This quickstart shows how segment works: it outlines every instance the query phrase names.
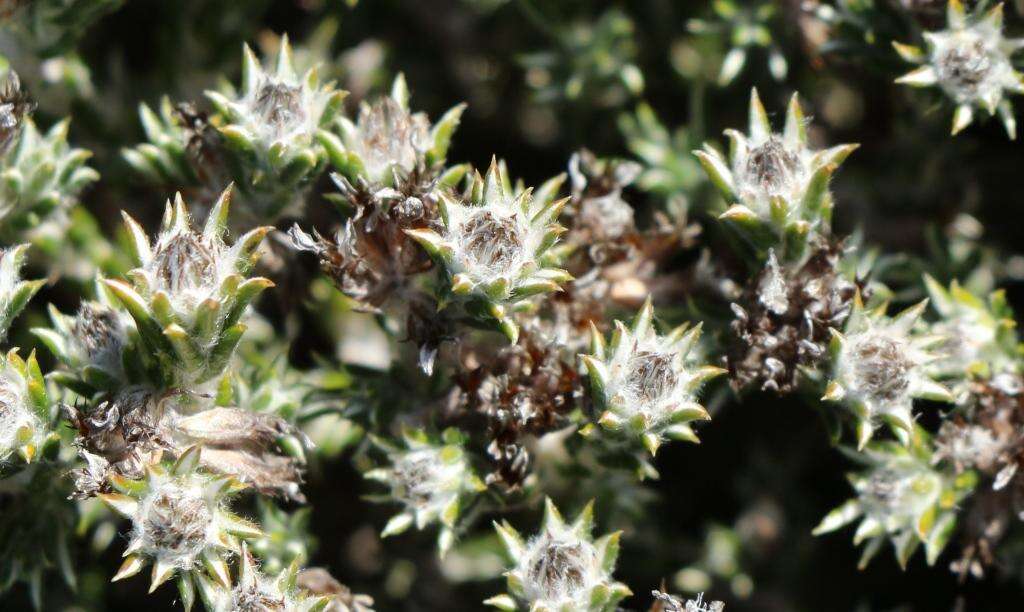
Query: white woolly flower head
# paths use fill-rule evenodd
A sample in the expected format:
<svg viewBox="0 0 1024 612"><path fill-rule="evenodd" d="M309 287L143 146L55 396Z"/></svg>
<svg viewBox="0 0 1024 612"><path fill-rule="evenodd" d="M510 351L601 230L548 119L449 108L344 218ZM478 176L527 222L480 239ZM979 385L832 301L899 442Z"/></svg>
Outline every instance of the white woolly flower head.
<svg viewBox="0 0 1024 612"><path fill-rule="evenodd" d="M957 106L953 119L952 134L957 134L972 122L975 110L983 110L990 115L999 114L1011 139L1016 137L1016 123L1007 93L1024 93L1023 76L1014 69L1011 56L1024 46L1024 40L1006 38L1003 34L1003 7L1001 3L983 13L967 14L961 0L949 0L946 30L924 33L926 49L893 42L895 49L907 61L921 65L896 81L916 87L938 86Z"/></svg>
<svg viewBox="0 0 1024 612"><path fill-rule="evenodd" d="M908 443L913 426L912 408L914 397L948 402L953 400L950 391L930 378L928 366L940 356L933 349L943 338L915 329L927 302L922 302L890 318L884 315L885 303L871 310L865 310L857 297L854 309L843 333L833 330L833 339L830 347L834 365L834 376L827 389L823 399L844 402L851 410L856 422L859 449L869 441L880 422L884 422L903 443Z"/></svg>
<svg viewBox="0 0 1024 612"><path fill-rule="evenodd" d="M730 129L725 132L731 143L728 159L708 144L695 153L712 181L731 207L721 216L767 248L778 238L805 240L810 231L828 233L833 202L827 185L837 168L858 146L850 143L819 151L809 148L806 121L796 93L792 98L788 109L784 132L774 133L767 115L755 88L751 93L749 116L749 132L745 134ZM775 238L765 237L766 231Z"/></svg>
<svg viewBox="0 0 1024 612"><path fill-rule="evenodd" d="M449 109L433 126L425 113L411 111L409 107L410 93L404 76L400 73L396 76L389 94L361 104L355 121L341 115L336 122L336 135L332 132L321 133L320 138L332 163L348 183L342 191L353 185L371 188L374 192L393 197L399 195L390 188L402 188L402 182L411 177L414 183L428 184L437 176L444 164L453 134L461 119L466 104L460 104ZM439 179L442 184L454 184L465 170L466 166L455 166Z"/></svg>
<svg viewBox="0 0 1024 612"><path fill-rule="evenodd" d="M368 471L366 477L390 485L390 494L387 499L402 504L403 510L389 521L382 533L382 538L404 532L413 524L419 530L436 521L442 524L438 542L439 551L443 556L454 541L454 527L462 508L473 496L486 488L475 474L462 447L465 441L461 433L455 429L444 430L440 441L433 440L423 431L409 429L403 432L403 446L399 447L379 439L375 442L387 452L391 463L389 467Z"/></svg>
<svg viewBox="0 0 1024 612"><path fill-rule="evenodd" d="M132 520L132 527L123 565L114 577L114 581L137 574L147 562L153 564L150 592L176 574L180 576L179 586L204 572L223 586L231 585L225 557L238 551L238 537L251 538L260 536L260 530L247 521L231 513L226 507L227 497L245 487L232 477L213 477L199 471L200 447L192 447L183 453L172 466L148 465L146 478L136 481L117 476L111 477L111 483L118 492L99 495L108 506Z"/></svg>
<svg viewBox="0 0 1024 612"><path fill-rule="evenodd" d="M629 328L618 321L610 344L606 347L602 333L592 328L592 354L581 357L589 373L594 395L603 411L598 422L604 428L613 431L625 431L641 440L650 453L654 453L665 438L693 441L698 439L688 422L711 418L698 401L698 391L705 381L724 372L721 368L697 365L689 358L690 352L699 339L701 326L690 328L684 324L663 337L654 330L652 303L649 298ZM583 433L589 434L593 429L585 429Z"/></svg>
<svg viewBox="0 0 1024 612"><path fill-rule="evenodd" d="M1014 316L1003 291L995 291L985 299L973 294L954 280L947 290L931 277L926 275L924 279L933 308L941 317L931 327L945 339L940 347L942 358L936 361L931 368L939 377L958 379L957 387L963 387L972 376L987 377L1014 371L1018 368L1018 341Z"/></svg>
<svg viewBox="0 0 1024 612"><path fill-rule="evenodd" d="M547 499L542 527L538 534L526 541L506 522L495 526L514 565L506 574L509 593L488 599L485 603L503 610L518 610L521 603L524 609L547 612L591 611L601 612L615 609L619 601L631 594L626 586L615 581L612 576L619 548L619 532L608 534L595 541L592 537L593 523L593 504L588 504L573 523L566 523L551 500Z"/></svg>
<svg viewBox="0 0 1024 612"><path fill-rule="evenodd" d="M293 564L275 576L264 575L247 545L242 543L238 575L236 584L228 588L204 576L199 577L200 594L207 609L211 612L318 612L325 609L330 602L328 598L303 595L297 587L298 564Z"/></svg>
<svg viewBox="0 0 1024 612"><path fill-rule="evenodd" d="M243 49L243 66L241 90L234 100L218 92L209 91L205 93L231 123L230 130L224 135L230 139L240 139L259 144L256 148L265 152L272 152L274 148L304 148L312 145L319 129L333 120L345 93L335 90L332 83L320 85L317 68L311 68L301 76L296 72L288 39L284 35L275 64L264 68L247 44Z"/></svg>
<svg viewBox="0 0 1024 612"><path fill-rule="evenodd" d="M451 280L451 292L483 305L484 315L494 320L514 343L519 330L511 316L512 311L529 308L528 296L559 290L560 284L572 279L566 271L556 267L549 250L565 230L557 221L560 211L569 198L554 199L565 177L561 175L548 181L538 189L513 189L506 172L494 159L484 178L477 174L462 198L442 189L434 193L444 228L441 233L430 229L405 230L444 266Z"/></svg>
<svg viewBox="0 0 1024 612"><path fill-rule="evenodd" d="M97 282L96 290L99 300L83 300L74 316L60 313L51 303L48 310L52 326L45 328L33 328L32 332L44 343L65 368L59 375L61 383L79 389L85 394L102 389L116 392L128 383L129 378L126 373L125 362L133 357L125 354L132 349L131 335L134 331L134 323L128 315L112 306L116 300L101 282Z"/></svg>
<svg viewBox="0 0 1024 612"><path fill-rule="evenodd" d="M40 369L33 353L24 361L14 349L0 358L0 462L5 462L15 454L28 464L41 453L49 456L59 443L59 437L51 428L51 408Z"/></svg>
<svg viewBox="0 0 1024 612"><path fill-rule="evenodd" d="M176 195L174 203L168 202L159 233L152 244L139 224L125 214L125 221L137 267L127 274L129 281L106 280L102 283L133 318L143 342L161 362L160 369L171 379L186 379L190 382L203 382L221 373L246 327L239 321L252 301L273 283L263 277L245 278L259 256L257 250L269 227L261 227L248 231L230 246L224 242L232 190L229 186L215 203L201 232L195 229L180 194Z"/></svg>
<svg viewBox="0 0 1024 612"><path fill-rule="evenodd" d="M958 503L975 487L976 477L972 471L954 475L932 464L931 439L925 431L915 425L909 436L911 440L908 446L889 441L869 443L863 452L853 455L867 467L862 471L848 476L857 496L831 511L814 530L815 535L831 532L860 519L854 538L855 545L868 541L859 565L863 568L887 540L893 544L900 566L904 568L909 558L920 545L924 544L928 565L933 564L955 530Z"/></svg>

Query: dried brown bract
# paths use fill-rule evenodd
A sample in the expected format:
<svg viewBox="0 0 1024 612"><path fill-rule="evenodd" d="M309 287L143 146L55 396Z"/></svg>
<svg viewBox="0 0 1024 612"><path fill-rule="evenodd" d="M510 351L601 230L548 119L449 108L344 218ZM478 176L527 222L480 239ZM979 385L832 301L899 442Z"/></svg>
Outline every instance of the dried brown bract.
<svg viewBox="0 0 1024 612"><path fill-rule="evenodd" d="M799 382L798 375L800 366L817 367L824 358L832 328L841 329L851 311L854 297L859 290L863 296L866 290L863 279L849 280L838 267L843 249L840 243L827 243L818 245L805 263L794 269L782 266L772 253L765 268L752 279L738 302L731 305L736 317L731 326L735 336L727 358L731 378L735 388L752 386L785 394L793 391Z"/></svg>
<svg viewBox="0 0 1024 612"><path fill-rule="evenodd" d="M517 344L504 348L477 367L463 369L456 376L456 388L451 392L450 407L456 414L465 413L483 416L487 425L489 443L486 449L494 464L494 470L486 477L487 483L500 483L511 488L519 487L529 472L530 457L527 447L528 439L559 428L582 394L581 379L571 360L567 360L558 347L525 329Z"/></svg>

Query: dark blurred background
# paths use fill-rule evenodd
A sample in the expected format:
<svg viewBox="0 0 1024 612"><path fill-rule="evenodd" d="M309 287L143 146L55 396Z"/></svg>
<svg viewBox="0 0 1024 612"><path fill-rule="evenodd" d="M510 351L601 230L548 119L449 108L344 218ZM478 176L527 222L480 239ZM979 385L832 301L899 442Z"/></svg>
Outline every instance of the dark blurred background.
<svg viewBox="0 0 1024 612"><path fill-rule="evenodd" d="M469 104L449 159L484 166L493 154L506 159L513 175L533 184L564 170L570 154L584 146L603 156L634 156L620 124L643 101L671 131L683 127L676 144L681 156L707 138L720 142L723 127L745 127L749 88L755 85L778 121L789 95L798 90L815 121L816 143L861 142L835 181L837 233L862 232L864 243L885 253L916 255L955 277L958 267L941 246L964 231L1007 268L997 275L1019 308L1022 296L1012 257L1024 243L1019 186L1022 152L992 120L952 140L948 135L948 109L891 82L903 69L881 43L828 53L798 12L798 1L780 2L769 24L773 41L788 61L788 75L777 81L767 69L767 51L754 49L741 73L724 88L715 82L721 60L732 44L727 35L697 35L686 26L694 18L714 18L709 0L590 1L586 0L360 0L354 8L336 0L274 1L131 0L90 29L78 49L91 72L91 90L60 100L37 90L40 123L71 111L73 142L93 150L102 179L83 199L111 233L120 222L118 211L125 208L152 228L167 196L135 181L119 156L120 148L143 140L136 109L139 102L156 103L161 96L197 101L223 78L237 82L242 41L266 52L283 32L300 48L316 39L312 58L327 63L324 71L351 91L349 105L386 87L395 71L406 73L414 107L435 117L460 100ZM1020 565L961 583L948 569L949 553L930 569L919 554L903 572L887 552L862 572L848 531L815 539L809 532L826 512L850 495L843 473L852 466L832 447L817 414L803 403L752 395L739 404L722 392L713 423L701 430L701 445L667 445L656 458L662 479L649 484L638 529L621 519L624 536L617 577L636 592L623 606L646 611L659 584L676 593L690 585L726 602L728 612L804 610L1024 610ZM379 610L470 610L501 589L500 579L472 580L475 568L437 564L431 533L411 533L382 542L376 537L391 509L360 500L369 489L344 456L337 462L317 467L307 486L317 547L311 564L325 566L355 591L374 595ZM169 586L148 597L143 579L102 586L119 562L115 545L95 563L83 543L79 594L53 589L46 599L47 608L102 610L175 609L176 591ZM714 201L693 163L685 161L678 177L696 220L708 226ZM658 198L638 190L627 195L641 211L660 205ZM29 608L18 589L0 607L9 611ZM56 287L38 299L63 304L75 299ZM326 349L313 337L294 349L295 354ZM643 73L642 88L629 81L629 65ZM509 519L527 527L537 518L526 513ZM968 213L981 224L963 226L961 213ZM1010 32L1024 30L1011 10ZM637 488L623 488L622 496L639 495Z"/></svg>

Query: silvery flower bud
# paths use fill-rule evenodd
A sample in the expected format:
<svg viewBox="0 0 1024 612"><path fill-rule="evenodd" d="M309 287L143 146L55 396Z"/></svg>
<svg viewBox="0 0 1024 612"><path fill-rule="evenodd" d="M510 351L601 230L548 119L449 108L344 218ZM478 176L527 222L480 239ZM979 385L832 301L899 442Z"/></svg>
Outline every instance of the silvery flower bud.
<svg viewBox="0 0 1024 612"><path fill-rule="evenodd" d="M551 500L547 498L543 522L539 533L526 541L508 523L494 524L514 565L507 573L508 593L488 599L485 603L505 611L525 610L549 612L609 612L616 609L617 603L632 593L625 585L615 581L612 575L619 550L619 532L610 533L594 541L592 535L593 525L592 504L588 504L572 524L567 524Z"/></svg>

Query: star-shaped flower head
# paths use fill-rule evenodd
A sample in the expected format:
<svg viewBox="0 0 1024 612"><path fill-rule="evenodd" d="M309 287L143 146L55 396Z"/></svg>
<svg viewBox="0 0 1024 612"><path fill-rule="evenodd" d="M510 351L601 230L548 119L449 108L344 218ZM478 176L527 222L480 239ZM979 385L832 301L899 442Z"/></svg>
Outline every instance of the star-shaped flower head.
<svg viewBox="0 0 1024 612"><path fill-rule="evenodd" d="M6 154L0 157L0 236L9 241L19 241L32 237L28 235L45 223L51 222L62 225L67 222L65 213L76 203L81 192L100 177L96 171L85 164L91 155L90 151L70 147L67 140L70 122L66 120L57 123L43 135L30 118L24 117L18 140Z"/></svg>
<svg viewBox="0 0 1024 612"><path fill-rule="evenodd" d="M224 241L231 191L230 186L215 203L201 232L194 228L180 194L167 204L160 231L152 245L139 224L124 214L137 267L128 273L129 282L108 279L103 283L117 298L135 321L142 341L157 359L160 374L165 381L201 383L210 380L221 373L246 328L240 321L248 306L261 292L274 283L262 277L245 278L258 258L257 247L270 228L262 227L250 230L229 247Z"/></svg>
<svg viewBox="0 0 1024 612"><path fill-rule="evenodd" d="M127 313L116 308L117 300L102 282L97 282L96 293L99 299L83 301L74 315L62 314L51 304L49 308L51 327L33 328L32 332L41 340L64 367L50 374L55 381L88 398L100 390L115 392L130 384L133 380L129 373L135 373L141 360L138 354L134 322Z"/></svg>
<svg viewBox="0 0 1024 612"><path fill-rule="evenodd" d="M749 133L745 135L733 129L724 132L731 142L728 160L707 143L701 151L694 151L706 172L730 206L720 217L732 224L759 250L780 246L789 259L799 257L811 233L824 234L829 233L833 202L828 183L838 167L859 145L845 144L818 151L809 148L806 121L796 93L790 101L783 133L775 133L755 88L751 93L749 116Z"/></svg>
<svg viewBox="0 0 1024 612"><path fill-rule="evenodd" d="M964 384L973 376L987 378L999 374L1018 370L1021 352L1014 315L1002 290L991 293L986 300L975 295L954 280L947 289L927 274L924 279L930 298L930 303L941 318L932 325L933 330L945 339L939 349L943 356L930 366L938 377L958 379Z"/></svg>
<svg viewBox="0 0 1024 612"><path fill-rule="evenodd" d="M526 610L534 612L609 612L616 609L618 602L632 594L627 586L614 580L612 574L618 554L620 532L610 533L596 540L592 538L593 524L593 503L587 505L573 523L567 524L551 500L546 498L544 517L540 533L527 541L506 522L494 525L514 565L506 574L508 593L489 598L484 603L505 611Z"/></svg>
<svg viewBox="0 0 1024 612"><path fill-rule="evenodd" d="M892 543L899 564L903 568L918 547L924 543L928 565L932 565L949 540L956 526L957 506L975 486L976 477L972 471L955 476L932 465L931 443L927 433L915 425L911 445L905 446L889 441L871 442L864 451L853 455L866 466L865 470L848 476L857 496L831 511L813 531L815 536L834 531L860 519L854 538L854 545L867 541L859 566L864 568L887 540Z"/></svg>
<svg viewBox="0 0 1024 612"><path fill-rule="evenodd" d="M327 132L321 132L321 140L327 151L332 164L351 185L368 187L376 192L382 187L397 188L414 173L435 175L444 164L453 133L458 126L466 104L460 104L447 111L436 124L432 125L424 112L412 113L409 108L409 92L404 76L400 74L395 78L390 94L380 97L371 103L361 103L356 122L340 115L336 121L340 136Z"/></svg>
<svg viewBox="0 0 1024 612"><path fill-rule="evenodd" d="M330 602L328 598L305 595L297 586L298 564L293 564L275 576L265 576L245 543L243 543L240 557L238 581L233 587L228 588L205 576L199 576L200 593L208 612L319 612L325 609Z"/></svg>
<svg viewBox="0 0 1024 612"><path fill-rule="evenodd" d="M226 504L231 495L245 487L231 476L215 477L199 471L200 448L194 447L184 453L171 466L147 465L145 479L130 480L120 476L111 476L111 483L117 492L101 494L100 498L115 511L131 520L132 526L124 562L112 580L116 581L135 575L148 563L152 563L150 593L176 574L183 602L188 608L195 599L195 582L203 573L227 589L231 584L226 557L239 552L239 538L252 538L260 536L260 530L254 525L229 511Z"/></svg>
<svg viewBox="0 0 1024 612"><path fill-rule="evenodd" d="M977 109L991 116L998 113L1010 138L1016 138L1016 122L1007 93L1024 93L1024 75L1015 70L1010 57L1024 46L1024 39L1010 39L1003 36L1003 4L999 4L984 13L967 14L961 0L949 0L947 11L947 29L924 34L926 49L894 42L895 49L904 60L920 65L915 70L899 78L896 82L918 87L938 86L956 105L952 125L952 134L957 134L972 123Z"/></svg>
<svg viewBox="0 0 1024 612"><path fill-rule="evenodd" d="M649 298L629 327L618 321L610 343L606 348L603 335L592 327L592 354L581 357L588 370L595 400L603 411L598 422L606 430L623 433L640 440L652 456L665 438L697 442L697 437L689 423L695 420L711 418L698 401L698 390L706 380L726 372L720 368L708 365L701 366L694 364L690 352L700 337L701 327L679 326L666 335L659 335L654 328L652 303ZM583 430L588 436L593 430L592 426Z"/></svg>
<svg viewBox="0 0 1024 612"><path fill-rule="evenodd" d="M454 529L461 510L475 495L487 488L474 473L463 448L465 440L456 428L444 430L441 441L432 440L424 431L408 429L403 432L404 446L397 446L381 439L374 441L388 453L391 464L388 468L373 469L364 475L368 478L390 485L390 494L379 499L399 503L404 507L401 512L390 519L381 535L386 537L404 532L413 524L420 530L436 520L442 524L438 540L439 554L443 556L454 542Z"/></svg>
<svg viewBox="0 0 1024 612"><path fill-rule="evenodd" d="M24 263L29 245L23 244L0 250L0 340L5 339L10 325L44 283L44 280L25 281L20 278L20 271Z"/></svg>
<svg viewBox="0 0 1024 612"><path fill-rule="evenodd" d="M931 378L928 366L941 356L933 349L944 340L941 336L923 333L915 328L928 302L924 301L890 318L885 315L886 303L869 310L864 307L858 296L844 332L834 331L830 349L833 366L833 379L828 385L823 399L843 402L851 411L856 422L858 448L862 448L871 438L880 422L884 422L905 445L909 442L913 426L912 406L914 398L949 402L953 400L952 392Z"/></svg>
<svg viewBox="0 0 1024 612"><path fill-rule="evenodd" d="M54 428L55 412L47 394L45 382L33 352L26 361L17 354L17 349L13 349L4 356L0 356L0 462L6 463L15 454L26 463L30 463L41 455L47 458L53 458L58 450L60 439Z"/></svg>
<svg viewBox="0 0 1024 612"><path fill-rule="evenodd" d="M321 84L315 66L300 76L295 70L290 45L284 36L274 69L262 67L249 47L244 45L241 90L227 94L207 90L206 95L226 121L219 131L236 157L234 164L243 172L237 172L236 181L247 196L247 204L256 217L264 222L278 218L290 205L299 203L301 190L320 174L326 162L325 152L317 138L318 131L330 125L341 105L345 93L335 89L332 83Z"/></svg>
<svg viewBox="0 0 1024 612"><path fill-rule="evenodd" d="M565 177L561 175L548 181L535 191L531 189L515 190L498 162L494 159L484 178L478 172L461 198L445 188L434 192L443 227L440 231L425 228L405 231L420 244L445 268L451 283L451 293L465 299L482 318L494 321L513 343L518 337L518 327L513 318L513 312L531 309L533 303L526 299L537 294L555 291L572 276L558 266L551 248L565 230L557 221L560 211L569 198L554 199Z"/></svg>

